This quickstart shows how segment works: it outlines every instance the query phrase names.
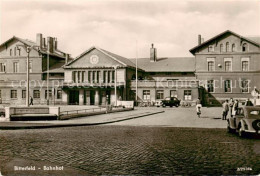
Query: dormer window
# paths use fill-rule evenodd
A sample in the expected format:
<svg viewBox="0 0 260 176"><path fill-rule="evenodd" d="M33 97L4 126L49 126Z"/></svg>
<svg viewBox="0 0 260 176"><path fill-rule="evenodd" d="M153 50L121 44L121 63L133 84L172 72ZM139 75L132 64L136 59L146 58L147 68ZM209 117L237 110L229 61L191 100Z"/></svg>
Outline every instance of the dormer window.
<svg viewBox="0 0 260 176"><path fill-rule="evenodd" d="M242 52L246 52L248 50L247 45L247 43L244 43L242 46Z"/></svg>
<svg viewBox="0 0 260 176"><path fill-rule="evenodd" d="M223 52L224 48L223 44L220 44L220 52Z"/></svg>
<svg viewBox="0 0 260 176"><path fill-rule="evenodd" d="M230 50L230 46L228 41L226 44L226 52L229 52Z"/></svg>
<svg viewBox="0 0 260 176"><path fill-rule="evenodd" d="M211 45L209 45L208 50L208 52L213 52L214 51L214 47Z"/></svg>
<svg viewBox="0 0 260 176"><path fill-rule="evenodd" d="M235 44L232 44L232 52L236 51L236 47Z"/></svg>

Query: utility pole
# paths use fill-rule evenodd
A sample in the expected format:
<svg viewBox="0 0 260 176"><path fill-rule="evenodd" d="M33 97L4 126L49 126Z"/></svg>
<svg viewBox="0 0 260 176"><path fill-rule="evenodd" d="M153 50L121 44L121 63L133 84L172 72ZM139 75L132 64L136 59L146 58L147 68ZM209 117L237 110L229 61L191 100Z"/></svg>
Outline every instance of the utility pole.
<svg viewBox="0 0 260 176"><path fill-rule="evenodd" d="M136 93L134 94L136 94L135 98L136 100L136 104L138 100L138 68L137 64L138 64L137 60L138 56L138 52L137 41L136 42Z"/></svg>

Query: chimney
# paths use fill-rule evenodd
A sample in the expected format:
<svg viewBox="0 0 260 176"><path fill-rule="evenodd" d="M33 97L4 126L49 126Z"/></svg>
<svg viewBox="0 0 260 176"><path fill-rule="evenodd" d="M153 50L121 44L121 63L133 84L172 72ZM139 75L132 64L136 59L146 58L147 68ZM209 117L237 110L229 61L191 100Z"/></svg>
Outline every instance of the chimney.
<svg viewBox="0 0 260 176"><path fill-rule="evenodd" d="M48 49L49 53L53 53L53 38L51 37L47 37L48 47Z"/></svg>
<svg viewBox="0 0 260 176"><path fill-rule="evenodd" d="M67 54L66 52L65 60L65 64L67 64L69 62L70 54Z"/></svg>
<svg viewBox="0 0 260 176"><path fill-rule="evenodd" d="M53 44L54 50L57 50L57 38L53 38Z"/></svg>
<svg viewBox="0 0 260 176"><path fill-rule="evenodd" d="M41 33L37 33L36 38L36 44L40 47L38 48L42 49L42 34Z"/></svg>
<svg viewBox="0 0 260 176"><path fill-rule="evenodd" d="M45 38L42 38L42 48L46 48L46 42Z"/></svg>
<svg viewBox="0 0 260 176"><path fill-rule="evenodd" d="M154 44L152 44L150 50L150 62L156 62L157 58L157 51L155 47L154 49Z"/></svg>
<svg viewBox="0 0 260 176"><path fill-rule="evenodd" d="M201 35L199 33L198 38L198 45L201 45L202 41Z"/></svg>

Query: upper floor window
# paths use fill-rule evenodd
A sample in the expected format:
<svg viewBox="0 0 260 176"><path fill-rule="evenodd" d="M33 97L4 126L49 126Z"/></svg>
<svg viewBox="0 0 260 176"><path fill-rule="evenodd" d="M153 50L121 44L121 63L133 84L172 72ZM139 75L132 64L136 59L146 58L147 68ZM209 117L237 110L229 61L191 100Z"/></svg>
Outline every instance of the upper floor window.
<svg viewBox="0 0 260 176"><path fill-rule="evenodd" d="M247 43L244 43L242 46L242 52L244 52L248 51L248 48Z"/></svg>
<svg viewBox="0 0 260 176"><path fill-rule="evenodd" d="M6 71L6 67L5 63L0 63L0 72L5 72Z"/></svg>
<svg viewBox="0 0 260 176"><path fill-rule="evenodd" d="M236 47L235 44L232 44L232 52L236 51Z"/></svg>
<svg viewBox="0 0 260 176"><path fill-rule="evenodd" d="M231 92L231 80L225 80L224 83L224 92L228 93Z"/></svg>
<svg viewBox="0 0 260 176"><path fill-rule="evenodd" d="M22 90L22 99L26 98L26 90Z"/></svg>
<svg viewBox="0 0 260 176"><path fill-rule="evenodd" d="M247 61L242 61L242 71L248 71L249 69L248 70L249 66L249 62Z"/></svg>
<svg viewBox="0 0 260 176"><path fill-rule="evenodd" d="M209 45L208 50L208 52L213 52L214 50L214 49L213 45Z"/></svg>
<svg viewBox="0 0 260 176"><path fill-rule="evenodd" d="M77 72L75 71L73 71L72 74L72 79L75 84L76 81L76 76Z"/></svg>
<svg viewBox="0 0 260 176"><path fill-rule="evenodd" d="M229 52L230 50L230 45L228 41L226 44L226 52Z"/></svg>
<svg viewBox="0 0 260 176"><path fill-rule="evenodd" d="M214 71L214 67L215 67L214 61L209 61L208 64L208 71Z"/></svg>
<svg viewBox="0 0 260 176"><path fill-rule="evenodd" d="M225 61L225 71L231 71L231 61Z"/></svg>
<svg viewBox="0 0 260 176"><path fill-rule="evenodd" d="M249 91L249 80L244 79L242 80L241 81L241 92L244 93L248 93Z"/></svg>
<svg viewBox="0 0 260 176"><path fill-rule="evenodd" d="M12 56L12 49L10 49L10 56Z"/></svg>
<svg viewBox="0 0 260 176"><path fill-rule="evenodd" d="M220 52L223 52L224 48L223 44L220 44Z"/></svg>
<svg viewBox="0 0 260 176"><path fill-rule="evenodd" d="M11 98L17 98L17 90L11 90Z"/></svg>
<svg viewBox="0 0 260 176"><path fill-rule="evenodd" d="M14 62L13 65L13 71L14 73L18 73L19 72L18 68L19 70L19 63L18 62Z"/></svg>

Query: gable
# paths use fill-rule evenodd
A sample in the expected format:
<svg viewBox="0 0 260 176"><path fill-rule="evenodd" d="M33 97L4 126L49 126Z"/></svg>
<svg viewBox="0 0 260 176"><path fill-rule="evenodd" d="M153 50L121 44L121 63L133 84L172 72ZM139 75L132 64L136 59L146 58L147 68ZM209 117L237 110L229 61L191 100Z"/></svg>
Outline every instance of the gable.
<svg viewBox="0 0 260 176"><path fill-rule="evenodd" d="M11 57L22 56L27 57L27 55L26 48L22 46L25 46L23 42L22 42L18 39L15 37L14 37L5 42L6 43L1 44L0 49L0 57L4 58L7 57ZM39 57L39 52L33 49L30 53L30 57ZM20 56L19 54L20 52Z"/></svg>
<svg viewBox="0 0 260 176"><path fill-rule="evenodd" d="M115 60L108 55L95 48L93 48L89 50L89 51L82 55L77 58L73 61L64 67L66 68L70 67L71 68L96 68L109 67L113 67L116 65L120 66L124 66L123 64ZM95 59L95 57L97 58L99 59Z"/></svg>
<svg viewBox="0 0 260 176"><path fill-rule="evenodd" d="M201 54L208 53L206 54L219 52L221 51L220 47L222 43L224 51L224 53L223 50L222 51L224 54L226 51L226 47L228 42L229 44L229 48L231 52L232 46L234 43L235 47L235 52L242 52L242 47L244 43L246 43L248 47L250 52L258 52L260 51L259 46L259 44L251 40L237 34L230 31L226 31L226 32L220 34L202 43L202 44L195 47L190 50L190 51L192 54L203 53ZM210 45L213 49L213 51L209 52L209 49Z"/></svg>

